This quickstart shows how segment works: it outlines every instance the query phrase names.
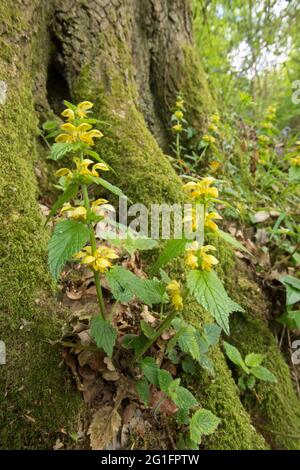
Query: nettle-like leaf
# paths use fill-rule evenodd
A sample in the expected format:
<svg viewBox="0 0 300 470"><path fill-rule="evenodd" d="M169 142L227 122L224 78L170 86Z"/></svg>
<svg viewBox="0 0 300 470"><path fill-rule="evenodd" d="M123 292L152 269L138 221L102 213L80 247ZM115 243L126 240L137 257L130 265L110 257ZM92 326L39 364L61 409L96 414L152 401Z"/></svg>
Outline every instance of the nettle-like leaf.
<svg viewBox="0 0 300 470"><path fill-rule="evenodd" d="M191 270L187 276L187 285L190 292L196 299L198 303L204 307L215 319L217 323L221 326L226 333L229 334L229 314L235 311L244 311L242 307L232 300L228 295L222 283L214 271L209 271Z"/></svg>
<svg viewBox="0 0 300 470"><path fill-rule="evenodd" d="M277 379L274 374L265 367L261 366L256 366L258 367L252 367L251 369L251 373L257 378L264 381L272 383L277 383Z"/></svg>
<svg viewBox="0 0 300 470"><path fill-rule="evenodd" d="M191 407L192 408L198 405L198 401L196 399L190 391L184 387L180 386L179 385L176 391L176 395L173 399L174 403L180 410L189 411Z"/></svg>
<svg viewBox="0 0 300 470"><path fill-rule="evenodd" d="M201 409L196 411L192 417L190 421L190 439L200 445L201 441L202 435L209 435L213 433L216 429L220 423L220 419L210 411L205 409Z"/></svg>
<svg viewBox="0 0 300 470"><path fill-rule="evenodd" d="M67 154L74 151L74 144L70 143L62 142L56 142L58 143L54 143L51 147L51 152L49 158L52 160L57 161Z"/></svg>
<svg viewBox="0 0 300 470"><path fill-rule="evenodd" d="M92 181L98 185L100 185L112 193L120 197L126 197L122 190L116 186L110 183L104 179L100 177L92 177ZM129 199L128 200L131 202Z"/></svg>
<svg viewBox="0 0 300 470"><path fill-rule="evenodd" d="M132 334L128 334L123 337L123 339L122 344L125 349L133 349L136 356L138 356L148 342L148 338L143 334L138 335Z"/></svg>
<svg viewBox="0 0 300 470"><path fill-rule="evenodd" d="M145 320L141 320L141 329L145 336L150 339L153 337L156 332L156 330L148 324Z"/></svg>
<svg viewBox="0 0 300 470"><path fill-rule="evenodd" d="M104 350L106 354L110 357L112 357L113 349L116 341L117 335L117 331L108 321L104 319L99 315L96 316L91 319L91 334L95 341L98 347Z"/></svg>
<svg viewBox="0 0 300 470"><path fill-rule="evenodd" d="M245 364L249 367L256 367L262 364L263 361L266 355L254 353L249 353L245 358Z"/></svg>
<svg viewBox="0 0 300 470"><path fill-rule="evenodd" d="M89 235L88 228L83 223L71 220L66 220L56 224L48 246L48 262L51 274L56 279L57 279L65 263L71 259L73 255L82 249L88 241Z"/></svg>
<svg viewBox="0 0 300 470"><path fill-rule="evenodd" d="M57 200L53 205L47 217L45 224L45 226L50 219L63 205L64 204L69 201L76 196L79 186L76 184L70 184L66 189L59 197Z"/></svg>
<svg viewBox="0 0 300 470"><path fill-rule="evenodd" d="M223 342L224 348L227 356L234 364L239 366L240 367L248 374L250 372L237 348L230 344L224 341Z"/></svg>
<svg viewBox="0 0 300 470"><path fill-rule="evenodd" d="M142 279L126 269L120 266L114 266L106 275L107 280L114 296L117 301L127 303L135 296L148 306L152 306L154 304L158 304L166 301L165 286L157 280Z"/></svg>
<svg viewBox="0 0 300 470"><path fill-rule="evenodd" d="M292 305L298 302L300 302L300 280L293 276L289 275L280 278L280 282L284 284L286 288L286 304L288 305Z"/></svg>
<svg viewBox="0 0 300 470"><path fill-rule="evenodd" d="M184 251L186 243L186 239L172 239L167 242L165 246L163 251L156 261L151 270L151 275L152 275L156 274L159 270L161 268L167 264L168 262L177 257L181 255Z"/></svg>
<svg viewBox="0 0 300 470"><path fill-rule="evenodd" d="M147 356L142 360L141 365L141 369L143 373L149 382L154 385L158 387L159 387L159 383L158 376L159 367L157 363L155 362L154 358Z"/></svg>

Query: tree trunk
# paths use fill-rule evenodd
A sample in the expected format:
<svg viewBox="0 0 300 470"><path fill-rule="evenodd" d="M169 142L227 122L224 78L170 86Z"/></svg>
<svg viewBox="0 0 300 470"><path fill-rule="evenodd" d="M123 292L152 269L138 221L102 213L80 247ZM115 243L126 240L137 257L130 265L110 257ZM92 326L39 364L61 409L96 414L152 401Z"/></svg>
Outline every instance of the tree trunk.
<svg viewBox="0 0 300 470"><path fill-rule="evenodd" d="M60 367L59 350L48 342L57 338L66 314L58 303L47 271L46 258L47 230L43 228L43 218L37 201L40 195L48 194L48 166L45 160L47 153L37 135L38 122L61 112L63 99L94 101L96 117L108 123L103 128L104 137L98 146L100 153L114 168L117 174L116 182L134 202L175 202L183 199L180 180L170 165L163 151L167 152L170 139L168 128L170 110L180 90L184 94L188 111L188 121L199 130L206 116L215 109L201 64L193 47L190 4L188 0L74 0L44 2L39 0L8 0L0 5L1 29L0 72L7 91L5 102L0 104L1 198L1 285L0 338L6 342L7 363L1 370L0 418L2 423L1 448L51 448L63 427L69 432L75 429L83 407L80 396L75 392L65 369ZM198 400L221 418L222 423L217 432L205 442L207 448L242 449L275 447L298 448L299 440L287 437L299 431L300 411L287 368L266 325L268 305L256 285L235 268L229 248L221 244L222 272L234 297L246 307L248 313L233 319L233 337L244 352L266 352L270 366L279 378L279 383L271 389L262 385L259 390L260 401L251 405L253 413L241 403L239 393L220 349L214 351L216 376L213 381L203 373L199 378ZM200 327L208 316L192 301L185 309L186 318ZM270 434L273 429L281 434Z"/></svg>

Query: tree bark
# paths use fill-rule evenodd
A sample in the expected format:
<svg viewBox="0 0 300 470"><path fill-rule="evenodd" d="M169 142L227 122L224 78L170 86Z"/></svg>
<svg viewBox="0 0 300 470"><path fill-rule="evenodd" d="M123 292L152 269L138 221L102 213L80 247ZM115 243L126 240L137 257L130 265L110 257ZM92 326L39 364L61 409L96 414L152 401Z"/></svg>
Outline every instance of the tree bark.
<svg viewBox="0 0 300 470"><path fill-rule="evenodd" d="M43 218L37 201L42 192L47 192L48 166L45 162L46 152L37 135L37 123L62 110L62 100L66 98L76 101L89 99L94 102L96 117L108 123L103 128L104 137L98 145L99 152L114 168L117 174L116 182L134 202L176 202L183 199L180 180L165 157L170 141L168 126L170 111L179 90L184 94L188 111L188 120L196 129L200 129L207 115L215 109L201 64L193 45L190 2L186 0L73 0L43 2L39 0L8 0L0 6L1 28L0 70L7 89L6 101L0 105L1 203L1 287L0 338L7 344L7 363L1 376L0 418L2 423L1 448L51 448L63 427L69 431L74 430L82 408L81 400L70 384L65 369L59 367L59 349L49 345L49 341L57 338L65 316L53 292L46 264L46 246L49 233L43 226ZM287 368L276 347L273 337L251 303L245 317L234 321L234 337L246 336L241 345L247 350L259 335L260 352L265 351L280 371L279 385L272 393L267 389L261 389L263 406L255 405L257 429L253 427L250 414L240 400L239 393L220 349L214 351L216 378L212 381L204 373L199 378L198 397L202 404L216 413L223 420L220 428L206 443L206 448L244 449L268 447L259 429L262 418L266 427L278 427L285 434L299 425L300 413ZM201 326L208 315L192 302L186 307L185 316L197 326ZM223 274L234 279L238 275L232 273L232 263L229 247L219 246L223 254ZM271 441L276 446L297 448L299 441L278 436ZM233 297L237 297L234 280L231 284ZM273 420L273 403L277 401L277 411ZM242 301L247 304L248 298L246 294ZM253 331L253 321L258 326Z"/></svg>

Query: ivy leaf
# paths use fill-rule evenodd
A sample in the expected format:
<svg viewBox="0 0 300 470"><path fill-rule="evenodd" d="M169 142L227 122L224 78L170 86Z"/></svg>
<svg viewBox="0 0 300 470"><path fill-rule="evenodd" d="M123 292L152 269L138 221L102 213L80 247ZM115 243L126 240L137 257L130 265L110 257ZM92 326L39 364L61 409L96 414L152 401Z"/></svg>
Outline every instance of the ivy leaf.
<svg viewBox="0 0 300 470"><path fill-rule="evenodd" d="M54 143L51 147L50 159L56 161L60 159L65 155L70 152L74 151L74 146L72 143L60 142L56 142L58 143Z"/></svg>
<svg viewBox="0 0 300 470"><path fill-rule="evenodd" d="M227 356L232 362L240 367L248 374L250 372L237 348L230 344L224 341L223 342L224 348Z"/></svg>
<svg viewBox="0 0 300 470"><path fill-rule="evenodd" d="M155 361L152 357L147 356L142 360L141 365L141 369L143 373L150 383L158 387L159 387L158 375L159 367Z"/></svg>
<svg viewBox="0 0 300 470"><path fill-rule="evenodd" d="M253 256L247 249L243 244L238 241L228 233L223 231L220 228L217 233L219 237L226 241L228 243L236 249L240 251L244 252L252 256Z"/></svg>
<svg viewBox="0 0 300 470"><path fill-rule="evenodd" d="M250 353L245 358L245 364L249 367L255 367L261 365L261 364L266 356L262 354Z"/></svg>
<svg viewBox="0 0 300 470"><path fill-rule="evenodd" d="M258 366L256 367L252 367L251 369L251 373L257 378L261 380L273 383L277 383L277 379L273 373L266 368L262 366Z"/></svg>
<svg viewBox="0 0 300 470"><path fill-rule="evenodd" d="M78 185L76 184L70 184L53 205L47 217L45 224L46 225L50 219L56 212L59 209L63 206L63 204L69 201L74 197L75 197L78 191Z"/></svg>
<svg viewBox="0 0 300 470"><path fill-rule="evenodd" d="M201 409L196 411L192 417L190 421L190 436L191 440L199 444L201 443L201 439L202 435L209 435L213 433L216 429L220 423L220 419L210 411L205 409Z"/></svg>
<svg viewBox="0 0 300 470"><path fill-rule="evenodd" d="M112 357L113 349L116 341L117 335L117 331L108 321L104 319L99 315L96 316L91 319L91 333L98 347L104 350L109 357Z"/></svg>
<svg viewBox="0 0 300 470"><path fill-rule="evenodd" d="M120 266L114 266L106 275L108 283L116 300L122 302L128 302L132 299L134 295L140 299L144 303L151 307L154 304L158 304L165 301L165 286L157 280L142 279L126 269Z"/></svg>
<svg viewBox="0 0 300 470"><path fill-rule="evenodd" d="M221 326L226 333L229 334L229 314L235 311L245 311L239 305L230 299L222 283L217 276L215 272L209 271L191 270L187 276L187 285L190 292L196 299L198 303L204 307L215 319L217 323Z"/></svg>
<svg viewBox="0 0 300 470"><path fill-rule="evenodd" d="M137 381L136 384L135 384L137 392L142 402L147 406L148 406L150 399L150 388L148 383L147 380L144 379Z"/></svg>
<svg viewBox="0 0 300 470"><path fill-rule="evenodd" d="M163 251L153 266L151 270L151 275L152 275L156 274L159 269L165 265L171 260L181 255L185 249L186 241L185 239L172 239L167 242Z"/></svg>
<svg viewBox="0 0 300 470"><path fill-rule="evenodd" d="M89 237L89 232L87 227L80 222L70 220L66 220L56 224L51 238L48 245L48 262L51 274L56 279L57 279L65 262L71 259L74 254L81 250L86 243Z"/></svg>

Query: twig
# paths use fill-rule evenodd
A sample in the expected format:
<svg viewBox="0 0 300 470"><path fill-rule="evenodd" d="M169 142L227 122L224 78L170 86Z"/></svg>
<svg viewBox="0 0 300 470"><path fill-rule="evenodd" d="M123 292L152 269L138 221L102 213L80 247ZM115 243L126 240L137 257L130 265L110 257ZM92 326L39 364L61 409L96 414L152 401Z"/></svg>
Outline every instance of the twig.
<svg viewBox="0 0 300 470"><path fill-rule="evenodd" d="M283 339L284 337L286 332L286 328L287 328L285 324L282 329L281 335L279 343L279 348L280 350L282 345Z"/></svg>

